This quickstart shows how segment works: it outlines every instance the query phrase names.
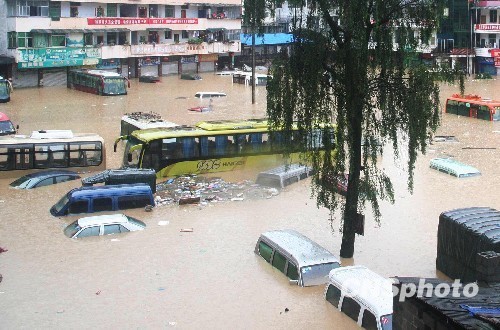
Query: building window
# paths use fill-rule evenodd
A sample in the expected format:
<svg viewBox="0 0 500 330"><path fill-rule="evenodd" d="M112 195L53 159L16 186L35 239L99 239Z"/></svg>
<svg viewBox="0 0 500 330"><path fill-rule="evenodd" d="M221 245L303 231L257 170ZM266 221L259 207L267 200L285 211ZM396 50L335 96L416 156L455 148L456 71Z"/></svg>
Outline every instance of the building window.
<svg viewBox="0 0 500 330"><path fill-rule="evenodd" d="M488 34L488 39L489 45L488 43L488 48L496 48L496 34Z"/></svg>
<svg viewBox="0 0 500 330"><path fill-rule="evenodd" d="M78 6L71 6L70 9L70 17L78 17L79 13Z"/></svg>
<svg viewBox="0 0 500 330"><path fill-rule="evenodd" d="M189 37L189 32L186 30L182 30L182 38L184 39L188 39Z"/></svg>
<svg viewBox="0 0 500 330"><path fill-rule="evenodd" d="M97 17L104 17L104 9L103 7L99 5L95 10L96 10L95 15Z"/></svg>
<svg viewBox="0 0 500 330"><path fill-rule="evenodd" d="M497 10L490 10L490 23L497 23L497 16L498 18Z"/></svg>
<svg viewBox="0 0 500 330"><path fill-rule="evenodd" d="M48 17L49 9L49 1L24 0L16 1L16 16L35 16Z"/></svg>
<svg viewBox="0 0 500 330"><path fill-rule="evenodd" d="M147 18L147 8L145 7L139 7L138 10L138 17L143 18Z"/></svg>
<svg viewBox="0 0 500 330"><path fill-rule="evenodd" d="M165 6L165 17L168 18L174 18L175 16L175 7L173 6Z"/></svg>
<svg viewBox="0 0 500 330"><path fill-rule="evenodd" d="M107 11L106 16L109 17L117 17L117 4L112 4L108 3L107 6Z"/></svg>
<svg viewBox="0 0 500 330"><path fill-rule="evenodd" d="M8 37L8 49L17 48L17 33L15 32L9 32L7 33Z"/></svg>
<svg viewBox="0 0 500 330"><path fill-rule="evenodd" d="M167 39L172 39L172 31L165 31L164 38Z"/></svg>
<svg viewBox="0 0 500 330"><path fill-rule="evenodd" d="M51 35L51 40L50 45L53 47L62 47L66 46L66 36L64 35L53 35L55 34Z"/></svg>
<svg viewBox="0 0 500 330"><path fill-rule="evenodd" d="M85 33L84 36L84 45L93 45L93 34L91 33Z"/></svg>
<svg viewBox="0 0 500 330"><path fill-rule="evenodd" d="M29 48L33 47L33 42L31 34L26 32L19 32L17 35L17 39L18 47L23 48Z"/></svg>

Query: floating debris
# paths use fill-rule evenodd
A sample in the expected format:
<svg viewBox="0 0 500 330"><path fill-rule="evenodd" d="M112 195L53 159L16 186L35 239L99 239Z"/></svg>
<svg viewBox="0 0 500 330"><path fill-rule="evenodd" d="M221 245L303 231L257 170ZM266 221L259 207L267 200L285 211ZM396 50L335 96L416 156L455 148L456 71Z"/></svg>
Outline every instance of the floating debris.
<svg viewBox="0 0 500 330"><path fill-rule="evenodd" d="M181 232L193 232L194 231L193 228L184 228L179 231Z"/></svg>
<svg viewBox="0 0 500 330"><path fill-rule="evenodd" d="M202 176L192 175L186 175L166 180L166 181L157 185L157 193L155 197L155 202L157 206L170 205L187 205L194 204L206 206L209 203L213 203L229 201L241 201L249 199L267 199L279 194L278 189L263 186L248 180L241 181L236 183L227 182L220 178L207 178Z"/></svg>

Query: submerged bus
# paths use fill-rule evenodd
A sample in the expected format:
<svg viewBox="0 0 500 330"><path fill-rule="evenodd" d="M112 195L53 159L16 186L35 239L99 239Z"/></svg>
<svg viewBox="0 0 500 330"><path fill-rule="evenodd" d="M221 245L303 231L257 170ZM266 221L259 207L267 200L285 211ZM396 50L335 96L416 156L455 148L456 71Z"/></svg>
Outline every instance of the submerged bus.
<svg viewBox="0 0 500 330"><path fill-rule="evenodd" d="M246 120L204 121L193 126L180 126L168 128L157 128L138 130L117 139L114 146L115 152L120 141L125 139L124 157L122 166L126 168L153 168L157 173L157 177L168 177L180 175L228 171L246 168L261 168L284 164L284 146L282 142L285 137L277 132L269 132L267 119L250 119ZM315 133L314 137L309 138L307 145L313 148L318 148L322 146L321 134ZM299 161L301 156L298 147L290 156L289 162ZM300 132L295 128L294 140L298 138L296 145L304 145ZM334 138L332 128L331 141Z"/></svg>
<svg viewBox="0 0 500 330"><path fill-rule="evenodd" d="M68 72L67 83L67 87L81 91L101 95L127 95L127 87L130 87L130 83L128 79L115 72L111 72L102 70L89 70L83 69L81 70L71 70Z"/></svg>
<svg viewBox="0 0 500 330"><path fill-rule="evenodd" d="M21 174L24 175L27 170L32 170L60 168L70 168L76 170L101 170L105 169L105 155L104 142L103 138L96 134L90 133L82 133L78 134L68 130L48 130L46 131L35 131L29 136L22 135L6 136L0 137L0 176L10 177Z"/></svg>
<svg viewBox="0 0 500 330"><path fill-rule="evenodd" d="M1 76L0 77L0 103L5 103L10 101L10 96L13 90L12 84L10 80L6 79Z"/></svg>
<svg viewBox="0 0 500 330"><path fill-rule="evenodd" d="M450 97L446 99L445 112L448 113L464 116L480 119L491 121L500 121L500 101L492 100L488 98L482 98L477 95L464 95L454 94Z"/></svg>

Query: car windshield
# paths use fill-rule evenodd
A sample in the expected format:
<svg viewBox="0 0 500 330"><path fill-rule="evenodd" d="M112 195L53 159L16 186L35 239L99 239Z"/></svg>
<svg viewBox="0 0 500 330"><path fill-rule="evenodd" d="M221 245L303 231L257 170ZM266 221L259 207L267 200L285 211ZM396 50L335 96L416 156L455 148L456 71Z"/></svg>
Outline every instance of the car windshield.
<svg viewBox="0 0 500 330"><path fill-rule="evenodd" d="M77 221L75 221L64 229L64 233L67 237L72 238L74 237L77 232L82 228L79 226Z"/></svg>
<svg viewBox="0 0 500 330"><path fill-rule="evenodd" d="M53 207L57 214L58 213L59 213L64 206L68 203L69 199L67 194L63 196Z"/></svg>
<svg viewBox="0 0 500 330"><path fill-rule="evenodd" d="M146 227L145 223L135 218L129 216L125 216L128 218L129 223L136 225L140 227L144 228Z"/></svg>
<svg viewBox="0 0 500 330"><path fill-rule="evenodd" d="M0 121L0 133L15 133L15 129L11 121Z"/></svg>
<svg viewBox="0 0 500 330"><path fill-rule="evenodd" d="M303 286L311 286L324 284L328 281L328 277L329 273L332 269L340 267L339 262L333 262L331 263L319 264L302 267L301 270Z"/></svg>
<svg viewBox="0 0 500 330"><path fill-rule="evenodd" d="M23 176L16 180L11 183L10 182L10 186L18 188L26 188L29 184L31 180L33 180L34 179L27 176Z"/></svg>
<svg viewBox="0 0 500 330"><path fill-rule="evenodd" d="M392 325L393 315L391 314L387 315L385 315L380 318L380 322L382 327L382 330L392 330Z"/></svg>

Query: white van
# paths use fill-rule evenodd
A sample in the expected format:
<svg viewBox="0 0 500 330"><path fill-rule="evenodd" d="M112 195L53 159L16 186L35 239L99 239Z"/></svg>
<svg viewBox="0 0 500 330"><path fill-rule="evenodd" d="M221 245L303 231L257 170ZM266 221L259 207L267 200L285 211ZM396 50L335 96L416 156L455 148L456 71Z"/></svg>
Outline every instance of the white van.
<svg viewBox="0 0 500 330"><path fill-rule="evenodd" d="M329 273L329 281L325 289L325 299L355 321L358 325L366 329L387 330L392 330L393 297L392 290L392 281L377 274L363 266L348 266L334 269Z"/></svg>
<svg viewBox="0 0 500 330"><path fill-rule="evenodd" d="M305 236L293 230L287 229L264 232L260 236L255 247L255 253L279 270L289 278L291 284L296 284L300 286L307 286L324 285L328 280L328 275L332 269L340 267L340 261L330 252Z"/></svg>

